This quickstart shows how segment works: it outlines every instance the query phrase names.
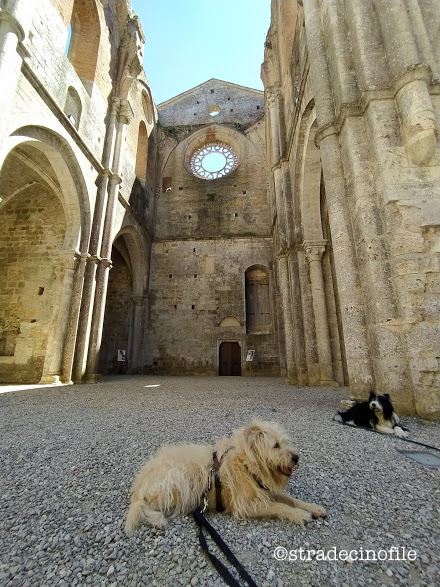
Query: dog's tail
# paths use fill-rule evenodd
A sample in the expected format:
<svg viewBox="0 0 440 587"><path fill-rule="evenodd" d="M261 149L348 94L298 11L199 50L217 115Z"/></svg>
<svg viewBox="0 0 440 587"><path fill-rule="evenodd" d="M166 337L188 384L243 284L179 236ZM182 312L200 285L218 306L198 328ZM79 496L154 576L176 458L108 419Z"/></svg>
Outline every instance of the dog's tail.
<svg viewBox="0 0 440 587"><path fill-rule="evenodd" d="M166 518L162 513L151 509L143 499L139 499L130 503L130 506L125 526L125 531L127 535L131 536L139 525L144 522L146 522L156 528L163 528L166 524Z"/></svg>

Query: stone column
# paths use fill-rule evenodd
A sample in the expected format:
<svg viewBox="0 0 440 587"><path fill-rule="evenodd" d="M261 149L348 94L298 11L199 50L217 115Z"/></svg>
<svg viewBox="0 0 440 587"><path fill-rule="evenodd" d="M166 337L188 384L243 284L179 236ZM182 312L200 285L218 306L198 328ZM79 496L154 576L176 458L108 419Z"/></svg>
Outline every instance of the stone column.
<svg viewBox="0 0 440 587"><path fill-rule="evenodd" d="M295 335L293 330L292 309L292 304L290 294L290 287L288 269L288 259L286 253L278 256L278 266L279 284L282 301L284 323L285 339L286 362L287 378L287 383L292 385L298 383L295 361L294 340Z"/></svg>
<svg viewBox="0 0 440 587"><path fill-rule="evenodd" d="M346 351L347 367L352 396L356 398L365 398L374 387L375 383L367 336L365 314L354 245L351 222L346 193L346 188L337 131L334 125L335 112L321 27L321 17L317 0L304 0L304 8L307 43L309 52L311 81L313 89L317 114L318 129L315 140L320 149L326 192L333 246L334 257L340 301Z"/></svg>
<svg viewBox="0 0 440 587"><path fill-rule="evenodd" d="M95 279L104 226L104 217L108 202L108 188L111 175L110 166L114 151L114 141L116 118L121 99L113 98L111 107L109 123L107 129L103 154L103 168L96 182L97 192L89 245L89 257L85 268L84 281L76 342L75 354L72 377L75 382L81 382L85 371L87 356L90 324L95 290Z"/></svg>
<svg viewBox="0 0 440 587"><path fill-rule="evenodd" d="M325 241L320 242L305 242L304 247L309 264L312 293L316 337L320 371L321 376L320 381L321 385L333 386L338 384L334 380L331 347L324 284L321 261L325 248Z"/></svg>
<svg viewBox="0 0 440 587"><path fill-rule="evenodd" d="M308 385L319 385L320 381L319 358L316 343L315 325L313 307L313 300L311 291L310 276L310 272L307 259L303 247L298 247L297 252L298 270L300 290L301 311L304 335L304 350L307 373L307 381Z"/></svg>
<svg viewBox="0 0 440 587"><path fill-rule="evenodd" d="M82 292L82 296L76 340L76 344L72 372L72 379L76 384L81 382L85 371L91 316L93 308L93 302L95 290L95 278L98 259L96 255L93 256L89 254L85 260L84 271L84 282Z"/></svg>
<svg viewBox="0 0 440 587"><path fill-rule="evenodd" d="M0 129L7 128L8 113L13 101L16 91L20 74L23 57L28 55L23 45L25 39L32 21L32 17L35 7L33 2L28 2L25 0L5 0L2 4L2 9L0 12L0 85L1 89L0 96Z"/></svg>
<svg viewBox="0 0 440 587"><path fill-rule="evenodd" d="M80 255L75 273L74 280L72 287L72 295L71 304L68 317L68 322L62 362L62 381L65 383L71 383L73 370L75 348L77 340L79 319L83 290L85 270L88 259L88 254L84 253Z"/></svg>
<svg viewBox="0 0 440 587"><path fill-rule="evenodd" d="M267 103L269 111L271 133L272 145L272 165L277 165L281 155L280 132L280 126L278 102L278 89L274 88L270 88L268 91L268 98Z"/></svg>
<svg viewBox="0 0 440 587"><path fill-rule="evenodd" d="M304 325L303 319L301 287L300 282L299 266L296 249L289 248L287 253L288 257L288 270L290 277L290 297L291 301L294 339L293 338L294 347L294 352L296 367L297 381L298 385L307 385L308 381L308 375L305 348Z"/></svg>
<svg viewBox="0 0 440 587"><path fill-rule="evenodd" d="M79 255L73 251L69 251L61 263L60 271L63 276L60 296L57 300L55 313L51 324L49 337L46 350L46 355L41 378L40 383L59 383L62 377L62 362L64 345L69 323L68 319L71 305L75 271L78 264Z"/></svg>
<svg viewBox="0 0 440 587"><path fill-rule="evenodd" d="M110 180L108 202L102 239L101 252L96 279L95 298L93 311L86 369L86 380L89 383L97 382L101 379L98 370L99 353L102 337L109 271L111 267L111 252L113 240L113 222L118 201L119 185L122 181L120 175L121 153L125 138L126 128L131 118L132 114L127 100L123 99L120 104L118 124L112 167L114 172Z"/></svg>

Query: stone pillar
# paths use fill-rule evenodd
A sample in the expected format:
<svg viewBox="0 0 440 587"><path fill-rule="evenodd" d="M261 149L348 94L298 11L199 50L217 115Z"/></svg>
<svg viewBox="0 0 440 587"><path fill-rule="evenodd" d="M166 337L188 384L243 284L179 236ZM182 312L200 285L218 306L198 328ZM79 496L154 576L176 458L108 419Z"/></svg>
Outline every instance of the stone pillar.
<svg viewBox="0 0 440 587"><path fill-rule="evenodd" d="M313 308L313 300L311 292L310 273L305 253L302 247L298 247L297 251L298 269L300 289L301 293L300 297L301 301L301 311L304 333L304 350L307 373L307 381L308 385L319 385L320 381L319 360L316 343L315 326Z"/></svg>
<svg viewBox="0 0 440 587"><path fill-rule="evenodd" d="M302 299L299 270L299 265L296 250L289 248L287 253L288 257L288 272L290 276L290 293L292 312L294 339L293 337L297 379L298 385L307 385L308 381L308 375L305 351L305 345L304 328L302 306Z"/></svg>
<svg viewBox="0 0 440 587"><path fill-rule="evenodd" d="M63 275L60 297L57 301L55 313L51 324L49 337L46 350L46 355L41 379L39 383L59 383L62 378L62 362L64 346L69 323L68 319L71 307L75 270L78 263L78 254L70 250L61 263L60 270Z"/></svg>
<svg viewBox="0 0 440 587"><path fill-rule="evenodd" d="M97 191L89 247L89 257L85 269L84 282L78 328L72 378L76 382L81 382L85 372L91 319L95 289L95 279L104 226L104 217L108 202L108 186L112 174L109 168L114 151L114 141L116 118L121 99L113 98L111 107L109 124L107 130L103 154L103 169L96 182L97 186Z"/></svg>
<svg viewBox="0 0 440 587"><path fill-rule="evenodd" d="M77 340L79 319L83 290L85 270L88 259L88 254L84 253L80 255L75 272L72 288L71 304L68 317L68 322L63 354L62 361L62 381L65 383L71 383L73 370L75 348Z"/></svg>
<svg viewBox="0 0 440 587"><path fill-rule="evenodd" d="M131 341L131 371L135 373L140 369L140 359L142 346L144 319L144 296L133 296L133 320L130 339Z"/></svg>
<svg viewBox="0 0 440 587"><path fill-rule="evenodd" d="M334 125L335 112L329 75L322 36L320 11L316 0L304 0L304 8L307 42L309 53L311 78L317 114L318 129L315 140L320 149L326 192L333 246L334 257L340 301L350 388L354 398L365 398L375 385L366 328L365 313L356 259L351 222L346 193L346 188L337 131Z"/></svg>
<svg viewBox="0 0 440 587"><path fill-rule="evenodd" d="M315 325L316 338L321 378L320 379L320 384L329 386L338 385L334 380L332 358L330 339L323 274L321 262L323 254L325 251L325 241L319 242L305 242L304 247L309 264Z"/></svg>
<svg viewBox="0 0 440 587"><path fill-rule="evenodd" d="M279 91L275 88L270 88L268 92L268 98L267 103L269 111L272 146L272 165L277 165L279 161L281 154L280 127L278 97Z"/></svg>
<svg viewBox="0 0 440 587"><path fill-rule="evenodd" d="M79 320L76 338L76 343L72 373L72 380L76 383L81 383L85 370L91 318L93 307L93 302L95 290L95 278L98 259L96 255L87 255L84 267L84 282L82 292L82 298L79 316Z"/></svg>
<svg viewBox="0 0 440 587"><path fill-rule="evenodd" d="M113 222L118 201L119 185L123 179L120 177L121 153L125 138L126 128L132 116L129 105L127 100L123 99L120 103L119 115L114 152L113 167L114 172L110 180L108 202L102 239L101 252L96 280L95 296L90 335L86 371L86 379L88 383L98 382L100 378L98 371L99 354L102 337L109 271L111 267L111 252L113 240Z"/></svg>
<svg viewBox="0 0 440 587"><path fill-rule="evenodd" d="M273 173L275 197L277 216L277 239L278 251L282 253L286 252L287 242L286 217L285 210L283 183L283 176L281 167L274 167Z"/></svg>
<svg viewBox="0 0 440 587"><path fill-rule="evenodd" d="M288 259L286 253L278 256L278 266L279 284L282 302L284 323L286 360L287 379L287 383L292 385L298 383L296 371L294 345L294 335L292 316L292 306L290 294L290 288L288 266Z"/></svg>
<svg viewBox="0 0 440 587"><path fill-rule="evenodd" d="M0 12L0 85L1 89L0 96L0 129L7 128L8 113L15 96L23 58L27 53L22 43L27 36L35 6L33 2L28 2L25 0L5 0L2 4L2 9Z"/></svg>

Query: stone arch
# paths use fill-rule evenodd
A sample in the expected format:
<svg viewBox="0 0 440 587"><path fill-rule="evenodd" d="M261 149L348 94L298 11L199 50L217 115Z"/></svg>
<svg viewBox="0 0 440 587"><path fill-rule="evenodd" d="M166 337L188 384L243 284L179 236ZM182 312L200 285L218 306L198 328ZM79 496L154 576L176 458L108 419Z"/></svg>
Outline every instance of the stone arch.
<svg viewBox="0 0 440 587"><path fill-rule="evenodd" d="M242 161L245 148L245 144L248 139L241 133L233 129L219 125L213 124L193 132L184 142L183 162L186 169L192 174L190 163L191 158L195 151L210 143L221 143L231 148L238 157L238 167Z"/></svg>
<svg viewBox="0 0 440 587"><path fill-rule="evenodd" d="M305 349L308 366L309 383L315 381L325 385L336 381L342 385L346 382L346 373L342 327L330 229L328 222L320 151L314 142L317 129L316 114L313 99L304 110L301 120L297 151L296 174L299 180L298 196L294 202L295 227L296 237L303 244L304 250L300 253L301 283L305 337Z"/></svg>
<svg viewBox="0 0 440 587"><path fill-rule="evenodd" d="M85 253L88 245L90 226L90 210L87 189L79 164L66 140L49 129L35 126L26 126L18 129L4 142L0 157L2 212L14 224L12 233L26 232L26 237L18 238L14 252L15 258L9 257L7 270L4 275L6 280L14 274L20 278L17 282L23 291L20 297L22 303L15 313L5 308L6 313L15 320L15 340L6 343L6 366L4 357L0 358L2 375L6 380L36 383L40 379L52 382L60 376L63 351L69 327L76 321L71 320L72 292L76 290L73 285L78 250ZM2 327L4 331L14 330L14 325L5 320ZM7 241L2 239L3 253L7 255ZM12 298L4 291L6 305Z"/></svg>
<svg viewBox="0 0 440 587"><path fill-rule="evenodd" d="M99 370L101 374L135 372L139 370L143 344L143 324L145 312L145 294L147 286L147 253L138 230L133 225L125 225L117 234L113 242L112 253L112 269L109 276L104 323L99 361ZM118 359L118 350L126 350L126 360L124 365Z"/></svg>
<svg viewBox="0 0 440 587"><path fill-rule="evenodd" d="M302 117L298 143L297 177L299 177L300 194L296 201L295 212L300 219L301 226L297 228L301 234L301 240L308 241L323 241L320 204L321 206L321 182L322 178L320 152L314 141L317 128L315 108L313 99L305 109Z"/></svg>
<svg viewBox="0 0 440 587"><path fill-rule="evenodd" d="M61 366L62 348L67 327L72 293L71 281L75 252L80 245L81 233L81 214L75 182L62 155L50 141L42 142L30 133L19 132L8 141L0 173L2 197L1 213L3 230L0 236L0 251L2 266L1 293L1 368L3 381L37 383L44 374L54 369L58 374Z"/></svg>
<svg viewBox="0 0 440 587"><path fill-rule="evenodd" d="M14 131L4 145L0 154L0 169L12 149L22 144L28 144L42 153L48 160L60 187L56 192L61 201L66 219L67 229L62 249L71 250L79 250L86 253L89 238L91 217L89 196L86 184L79 164L68 142L57 133L45 127L33 126L25 126ZM6 194L3 198L4 204L11 195Z"/></svg>
<svg viewBox="0 0 440 587"><path fill-rule="evenodd" d="M232 327L234 328L241 327L240 321L235 317L233 316L225 316L220 320L219 325L219 327L224 328Z"/></svg>

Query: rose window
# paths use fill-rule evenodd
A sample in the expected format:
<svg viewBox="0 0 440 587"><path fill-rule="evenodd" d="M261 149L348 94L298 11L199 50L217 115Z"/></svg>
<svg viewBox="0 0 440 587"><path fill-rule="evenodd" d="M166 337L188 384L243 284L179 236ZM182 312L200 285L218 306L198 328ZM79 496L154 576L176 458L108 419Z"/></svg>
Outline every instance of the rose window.
<svg viewBox="0 0 440 587"><path fill-rule="evenodd" d="M221 143L215 143L206 145L196 151L191 158L190 165L193 174L197 177L210 180L222 177L232 172L238 166L238 160L237 156L231 148Z"/></svg>

